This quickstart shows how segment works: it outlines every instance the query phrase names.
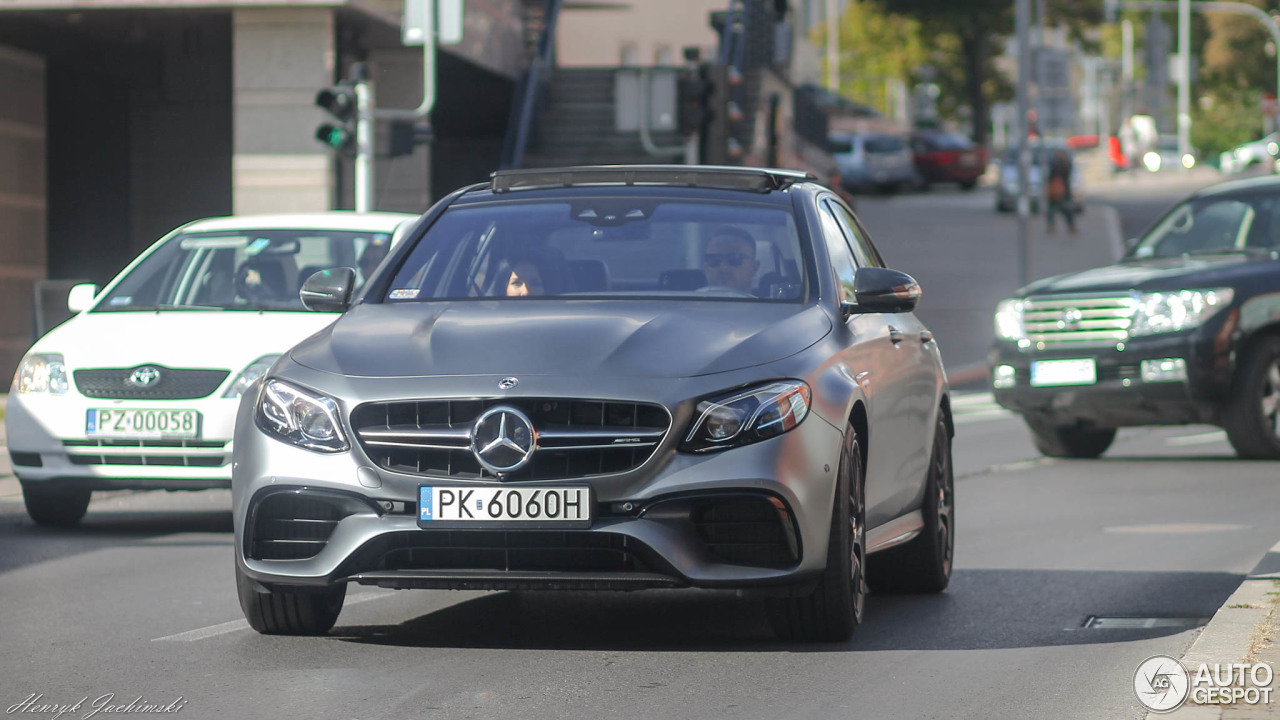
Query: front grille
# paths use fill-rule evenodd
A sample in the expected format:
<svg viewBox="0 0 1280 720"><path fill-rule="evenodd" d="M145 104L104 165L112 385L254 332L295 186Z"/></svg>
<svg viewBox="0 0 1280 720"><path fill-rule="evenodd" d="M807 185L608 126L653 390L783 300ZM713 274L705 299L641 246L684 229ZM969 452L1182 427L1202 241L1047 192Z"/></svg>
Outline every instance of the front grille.
<svg viewBox="0 0 1280 720"><path fill-rule="evenodd" d="M470 449L470 434L473 423L485 410L497 404L516 408L529 417L539 435L538 446L527 465L502 477L506 480L572 479L632 471L649 459L669 428L670 416L662 406L641 403L553 398L408 401L364 404L352 411L351 422L362 448L376 465L392 471L427 476L472 479L491 474L482 468Z"/></svg>
<svg viewBox="0 0 1280 720"><path fill-rule="evenodd" d="M295 492L279 492L265 497L254 507L249 555L254 559L269 560L307 559L315 556L324 548L338 523L351 513L336 499L320 495Z"/></svg>
<svg viewBox="0 0 1280 720"><path fill-rule="evenodd" d="M226 441L109 439L63 440L63 446L67 448L69 461L75 465L116 465L184 467L221 467L227 465L228 457L225 453ZM162 452L165 450L205 450L222 452L191 453L185 452ZM133 449L142 450L161 449L161 453L128 452Z"/></svg>
<svg viewBox="0 0 1280 720"><path fill-rule="evenodd" d="M1034 296L1024 301L1023 320L1027 338L1037 349L1101 347L1126 341L1137 305L1137 299L1129 295L1116 296L1072 295L1068 296Z"/></svg>
<svg viewBox="0 0 1280 720"><path fill-rule="evenodd" d="M391 534L378 539L362 550L358 562L362 571L409 571L456 570L515 572L600 572L637 573L652 572L654 563L646 562L642 556L650 554L648 548L625 536L607 533L576 531L531 531L434 530Z"/></svg>
<svg viewBox="0 0 1280 720"><path fill-rule="evenodd" d="M796 536L789 515L764 496L746 496L709 500L694 507L691 517L698 535L710 555L715 561L728 564L758 566L785 566L796 562L799 558Z"/></svg>
<svg viewBox="0 0 1280 720"><path fill-rule="evenodd" d="M155 384L148 387L138 387L127 382L137 368L112 368L75 370L73 374L77 388L85 397L105 399L135 399L168 400L205 398L215 392L230 374L229 370L197 369L173 369L160 366L138 366L143 367L154 367L160 371L160 378Z"/></svg>

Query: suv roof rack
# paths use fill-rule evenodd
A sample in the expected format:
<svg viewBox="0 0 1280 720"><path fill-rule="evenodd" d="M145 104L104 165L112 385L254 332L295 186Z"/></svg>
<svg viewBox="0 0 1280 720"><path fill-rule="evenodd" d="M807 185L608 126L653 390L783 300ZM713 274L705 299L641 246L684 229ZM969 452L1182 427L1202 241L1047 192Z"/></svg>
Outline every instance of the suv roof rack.
<svg viewBox="0 0 1280 720"><path fill-rule="evenodd" d="M495 171L492 175L491 190L496 193L536 189L605 186L678 186L766 193L785 188L797 182L818 179L811 172L763 168L727 166L675 165L603 165Z"/></svg>

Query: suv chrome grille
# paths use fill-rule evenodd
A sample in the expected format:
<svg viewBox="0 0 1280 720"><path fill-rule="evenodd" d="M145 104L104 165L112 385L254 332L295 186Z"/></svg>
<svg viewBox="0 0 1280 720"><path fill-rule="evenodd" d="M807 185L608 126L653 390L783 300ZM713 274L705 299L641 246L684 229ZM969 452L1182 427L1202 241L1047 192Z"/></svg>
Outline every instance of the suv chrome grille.
<svg viewBox="0 0 1280 720"><path fill-rule="evenodd" d="M1112 345L1127 340L1137 304L1136 298L1130 295L1088 296L1073 295L1069 296L1033 296L1023 303L1023 321L1027 338L1036 348L1093 347Z"/></svg>
<svg viewBox="0 0 1280 720"><path fill-rule="evenodd" d="M528 464L503 478L509 480L572 479L631 471L648 460L670 427L670 415L662 406L643 403L556 398L472 399L468 400L434 400L370 403L359 406L351 413L351 424L362 448L378 466L393 471L434 477L477 478L492 474L482 469L470 448L470 431L476 419L488 408L499 405L513 407L528 415L538 434L538 444Z"/></svg>

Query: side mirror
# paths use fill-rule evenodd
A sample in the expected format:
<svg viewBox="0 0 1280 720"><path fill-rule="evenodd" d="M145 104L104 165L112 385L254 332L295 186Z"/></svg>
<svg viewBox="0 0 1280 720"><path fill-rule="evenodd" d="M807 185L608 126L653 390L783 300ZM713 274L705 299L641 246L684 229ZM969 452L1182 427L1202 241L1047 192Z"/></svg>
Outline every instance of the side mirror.
<svg viewBox="0 0 1280 720"><path fill-rule="evenodd" d="M854 278L855 296L854 303L842 303L845 316L855 312L874 313L886 313L909 312L915 308L922 293L920 286L910 275L891 269L871 267L864 267L857 270Z"/></svg>
<svg viewBox="0 0 1280 720"><path fill-rule="evenodd" d="M73 313L83 312L91 307L98 290L96 284L88 283L74 285L69 291L67 301L68 310Z"/></svg>
<svg viewBox="0 0 1280 720"><path fill-rule="evenodd" d="M318 271L306 279L299 293L301 301L307 309L317 312L340 313L344 312L350 307L353 289L355 284L355 272L352 268L340 267Z"/></svg>

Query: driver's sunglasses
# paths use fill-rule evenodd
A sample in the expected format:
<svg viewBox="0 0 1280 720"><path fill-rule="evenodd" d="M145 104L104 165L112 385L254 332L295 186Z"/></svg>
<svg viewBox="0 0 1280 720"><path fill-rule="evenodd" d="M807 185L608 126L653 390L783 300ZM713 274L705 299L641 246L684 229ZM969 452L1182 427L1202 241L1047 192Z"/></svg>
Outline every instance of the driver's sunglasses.
<svg viewBox="0 0 1280 720"><path fill-rule="evenodd" d="M728 265L734 267L740 267L746 260L751 259L748 255L740 252L732 252L730 253L705 253L703 257L705 264L709 267L718 267L722 265Z"/></svg>

